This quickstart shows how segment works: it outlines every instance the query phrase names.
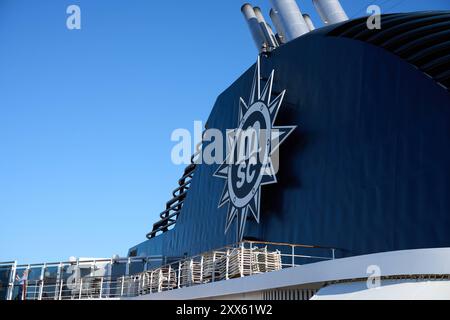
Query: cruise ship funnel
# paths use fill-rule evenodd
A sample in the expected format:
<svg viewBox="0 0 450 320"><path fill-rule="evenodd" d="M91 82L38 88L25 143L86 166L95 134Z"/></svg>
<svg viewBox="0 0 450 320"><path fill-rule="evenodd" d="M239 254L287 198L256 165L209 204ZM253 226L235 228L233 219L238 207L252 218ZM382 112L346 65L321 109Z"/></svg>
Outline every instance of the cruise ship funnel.
<svg viewBox="0 0 450 320"><path fill-rule="evenodd" d="M340 3L339 0L312 0L315 7L323 22L327 25L343 22L349 20L347 15Z"/></svg>
<svg viewBox="0 0 450 320"><path fill-rule="evenodd" d="M270 48L276 48L278 45L278 43L274 33L273 32L272 28L268 24L265 19L260 8L258 7L253 7L254 11L259 24L266 39L267 43Z"/></svg>
<svg viewBox="0 0 450 320"><path fill-rule="evenodd" d="M291 41L310 31L295 0L270 0L271 3L274 10L279 17L285 33L286 41L287 42Z"/></svg>
<svg viewBox="0 0 450 320"><path fill-rule="evenodd" d="M310 31L316 30L315 29L315 27L313 22L310 16L311 15L306 14L303 14L303 17Z"/></svg>
<svg viewBox="0 0 450 320"><path fill-rule="evenodd" d="M264 51L265 46L267 46L267 40L262 30L254 9L248 2L241 7L241 12L242 12L250 30L252 37L257 48L260 53Z"/></svg>
<svg viewBox="0 0 450 320"><path fill-rule="evenodd" d="M286 42L285 33L284 29L279 16L277 12L273 9L271 9L269 14L272 21L275 27L277 34L277 39L280 44L284 43Z"/></svg>

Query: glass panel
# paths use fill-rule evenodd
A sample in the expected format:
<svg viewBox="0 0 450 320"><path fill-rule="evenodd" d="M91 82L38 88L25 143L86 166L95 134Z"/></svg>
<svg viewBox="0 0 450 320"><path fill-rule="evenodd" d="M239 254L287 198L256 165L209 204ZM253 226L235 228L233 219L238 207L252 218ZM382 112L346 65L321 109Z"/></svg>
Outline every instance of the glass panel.
<svg viewBox="0 0 450 320"><path fill-rule="evenodd" d="M121 295L122 282L120 278L125 275L126 271L127 262L123 261L115 261L111 266L111 282L110 286L109 291L111 297L117 297Z"/></svg>
<svg viewBox="0 0 450 320"><path fill-rule="evenodd" d="M7 299L8 287L13 265L12 264L10 265L0 265L0 300L5 300Z"/></svg>
<svg viewBox="0 0 450 320"><path fill-rule="evenodd" d="M18 267L16 273L16 280L15 278L14 281L14 285L12 297L13 300L22 300L23 285L21 285L19 280L17 280L17 278L22 278L26 269L25 267Z"/></svg>
<svg viewBox="0 0 450 320"><path fill-rule="evenodd" d="M122 262L115 262L112 264L112 268L111 277L114 278L118 278L124 276L126 272L126 268L127 262Z"/></svg>
<svg viewBox="0 0 450 320"><path fill-rule="evenodd" d="M42 299L45 300L52 300L58 297L58 291L59 287L57 283L58 277L58 266L50 266L45 269L44 274L44 283L42 295Z"/></svg>
<svg viewBox="0 0 450 320"><path fill-rule="evenodd" d="M142 261L132 261L130 265L129 274L131 275L135 275L135 274L143 272L144 270L145 263Z"/></svg>
<svg viewBox="0 0 450 320"><path fill-rule="evenodd" d="M79 292L79 288L77 284L80 277L80 272L76 262L68 264L62 266L61 275L61 280L63 281L63 285L61 289L61 299L70 299L74 297Z"/></svg>
<svg viewBox="0 0 450 320"><path fill-rule="evenodd" d="M28 270L28 275L26 283L26 300L37 300L39 297L40 286L40 282L42 270L42 266L34 266L29 269Z"/></svg>

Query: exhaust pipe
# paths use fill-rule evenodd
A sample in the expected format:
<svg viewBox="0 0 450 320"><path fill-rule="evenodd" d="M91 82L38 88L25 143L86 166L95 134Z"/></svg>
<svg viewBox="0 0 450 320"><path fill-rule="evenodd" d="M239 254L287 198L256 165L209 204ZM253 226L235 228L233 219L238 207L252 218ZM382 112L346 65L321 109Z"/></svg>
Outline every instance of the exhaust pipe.
<svg viewBox="0 0 450 320"><path fill-rule="evenodd" d="M277 12L273 9L271 9L269 15L270 13L270 17L275 27L277 34L277 38L279 43L281 44L286 43L285 32L279 16Z"/></svg>
<svg viewBox="0 0 450 320"><path fill-rule="evenodd" d="M259 53L264 52L264 47L268 45L267 41L256 16L255 12L253 8L250 4L246 3L241 8L241 12L242 12L249 27L251 34Z"/></svg>
<svg viewBox="0 0 450 320"><path fill-rule="evenodd" d="M316 30L315 29L315 27L311 18L308 14L303 14L303 17L310 31Z"/></svg>
<svg viewBox="0 0 450 320"><path fill-rule="evenodd" d="M274 32L272 28L269 24L267 24L268 30L269 28L269 33L270 33L273 39L275 44L276 44L276 48L277 47L280 45L280 41L279 41L277 36Z"/></svg>
<svg viewBox="0 0 450 320"><path fill-rule="evenodd" d="M293 40L304 34L308 33L309 29L295 0L270 0L273 8L279 16L285 35L286 42Z"/></svg>
<svg viewBox="0 0 450 320"><path fill-rule="evenodd" d="M313 0L313 3L323 22L327 25L343 22L348 20L348 16L342 7L339 0Z"/></svg>
<svg viewBox="0 0 450 320"><path fill-rule="evenodd" d="M274 48L278 47L278 43L271 27L267 24L260 8L258 7L253 7L254 11L259 24L266 39L267 43L270 48Z"/></svg>

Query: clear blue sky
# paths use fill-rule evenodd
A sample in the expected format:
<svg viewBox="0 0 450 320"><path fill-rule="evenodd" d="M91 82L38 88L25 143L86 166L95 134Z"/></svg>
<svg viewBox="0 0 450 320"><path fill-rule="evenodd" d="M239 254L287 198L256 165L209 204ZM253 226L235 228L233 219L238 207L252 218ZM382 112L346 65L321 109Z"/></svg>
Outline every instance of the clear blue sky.
<svg viewBox="0 0 450 320"><path fill-rule="evenodd" d="M43 0L37 1L15 0L0 0L0 261L17 259L23 263L65 260L70 256L109 257L116 253L125 255L129 247L143 241L169 197L183 169L172 164L170 154L173 144L169 139L175 128L193 128L193 120L206 120L217 95L255 61L256 52L240 12L241 0L150 1L146 0ZM349 16L361 15L370 3L380 4L384 12L435 9L450 9L450 0L385 0L375 1L341 0ZM82 30L70 31L66 28L66 7L71 4L80 5L82 12ZM311 13L316 25L320 25L309 0L299 1L303 12ZM254 0L252 4L261 6L266 14L269 8L268 0Z"/></svg>

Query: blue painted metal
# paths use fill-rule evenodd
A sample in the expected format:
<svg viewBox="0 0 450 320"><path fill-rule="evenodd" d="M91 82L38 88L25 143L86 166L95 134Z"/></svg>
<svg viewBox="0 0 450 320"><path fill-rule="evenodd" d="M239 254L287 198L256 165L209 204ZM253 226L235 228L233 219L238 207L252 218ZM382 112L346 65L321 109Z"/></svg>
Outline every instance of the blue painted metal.
<svg viewBox="0 0 450 320"><path fill-rule="evenodd" d="M267 77L272 69L276 69L274 91L288 90L276 124L298 125L298 129L286 141L281 149L278 183L263 189L261 208L261 224L248 220L247 237L265 241L299 243L341 248L336 253L337 257L395 250L450 246L450 95L448 90L408 61L379 46L339 35L330 36L330 32L346 25L343 24L314 31L280 47L267 57L262 57L262 76ZM235 238L233 232L224 235L226 208L216 208L223 189L223 181L212 178L217 166L198 165L175 229L133 248L140 252L170 256L192 255L233 243ZM219 96L208 120L207 127L224 130L237 127L239 98L249 96L254 67L252 67ZM349 26L356 25L350 20Z"/></svg>

